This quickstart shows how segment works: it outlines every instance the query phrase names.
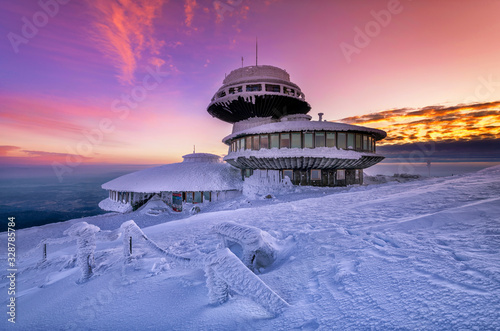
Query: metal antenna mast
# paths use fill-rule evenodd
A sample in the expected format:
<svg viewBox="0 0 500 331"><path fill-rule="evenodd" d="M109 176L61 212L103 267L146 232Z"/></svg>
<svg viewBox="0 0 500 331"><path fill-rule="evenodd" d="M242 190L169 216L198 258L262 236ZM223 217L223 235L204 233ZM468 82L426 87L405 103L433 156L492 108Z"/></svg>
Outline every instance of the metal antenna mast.
<svg viewBox="0 0 500 331"><path fill-rule="evenodd" d="M256 36L256 66L258 66L258 40Z"/></svg>

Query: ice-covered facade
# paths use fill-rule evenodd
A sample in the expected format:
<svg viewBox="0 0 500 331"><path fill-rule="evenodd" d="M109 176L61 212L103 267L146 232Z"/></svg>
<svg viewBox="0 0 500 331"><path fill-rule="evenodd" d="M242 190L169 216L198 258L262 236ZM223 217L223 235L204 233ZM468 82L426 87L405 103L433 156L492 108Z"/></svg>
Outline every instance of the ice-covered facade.
<svg viewBox="0 0 500 331"><path fill-rule="evenodd" d="M224 138L223 142L230 147L224 159L225 163L221 163L218 155L195 153L183 156L184 162L165 165L128 174L103 184L102 188L109 191L109 197L98 204L103 210L126 212L140 207L153 197L180 212L184 204L209 202L231 198L241 194L244 179L253 175L253 181L268 188L285 184L324 186L341 186L363 183L363 170L381 161L384 157L376 153L376 142L386 137L386 133L380 130L347 124L323 121L321 117L316 122L307 114L311 108L299 86L290 81L290 76L285 70L269 65L243 67L232 71L223 81L222 87L216 92L207 109L210 115L233 125L232 133Z"/></svg>
<svg viewBox="0 0 500 331"><path fill-rule="evenodd" d="M299 86L291 82L289 75L285 70L273 66L263 65L244 67L234 70L224 79L222 87L216 92L209 105L207 111L214 117L233 124L232 134L225 137L222 141L229 146L228 154L224 157L225 161L241 170L242 177L258 176L272 182L281 181L287 176L294 185L339 186L363 183L363 170L381 161L385 158L376 152L376 142L386 137L386 133L381 130L346 124L323 121L321 112L318 121L311 121L312 117L307 114L311 108Z"/></svg>
<svg viewBox="0 0 500 331"><path fill-rule="evenodd" d="M239 170L226 163L220 162L220 157L214 154L200 153L194 153L183 156L184 162L169 164L137 171L117 178L102 185L103 189L108 190L109 197L99 203L100 208L109 211L126 212L131 211L141 206L151 198L157 196L176 211L181 211L184 204L197 203L225 200L241 194L242 182Z"/></svg>

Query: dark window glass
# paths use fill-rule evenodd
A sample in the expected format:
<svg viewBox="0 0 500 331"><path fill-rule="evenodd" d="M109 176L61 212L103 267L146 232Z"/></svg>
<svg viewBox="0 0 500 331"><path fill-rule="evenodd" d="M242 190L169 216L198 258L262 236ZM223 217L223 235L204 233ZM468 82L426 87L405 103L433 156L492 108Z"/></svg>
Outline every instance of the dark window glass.
<svg viewBox="0 0 500 331"><path fill-rule="evenodd" d="M267 134L265 135L261 135L260 138L260 148L270 149L269 148L269 139Z"/></svg>
<svg viewBox="0 0 500 331"><path fill-rule="evenodd" d="M226 96L226 92L224 91L222 91L218 93L218 97L220 98Z"/></svg>
<svg viewBox="0 0 500 331"><path fill-rule="evenodd" d="M229 94L234 94L238 92L238 93L242 92L242 86L239 86L235 87L229 88Z"/></svg>
<svg viewBox="0 0 500 331"><path fill-rule="evenodd" d="M262 89L262 88L261 84L252 84L250 85L246 85L246 91L248 92L257 91L261 91Z"/></svg>
<svg viewBox="0 0 500 331"><path fill-rule="evenodd" d="M267 85L265 85L266 91L273 92L280 92L280 85L265 84Z"/></svg>
<svg viewBox="0 0 500 331"><path fill-rule="evenodd" d="M245 150L245 138L242 138L238 141L240 141L240 148L241 150Z"/></svg>
<svg viewBox="0 0 500 331"><path fill-rule="evenodd" d="M364 135L363 136L363 150L368 150L368 136Z"/></svg>
<svg viewBox="0 0 500 331"><path fill-rule="evenodd" d="M259 139L259 135L258 137L257 135L252 137L253 142L252 149L255 150L259 150L260 148Z"/></svg>
<svg viewBox="0 0 500 331"><path fill-rule="evenodd" d="M376 152L376 144L375 139L373 139L372 144L373 144L372 147L372 151L375 152Z"/></svg>
<svg viewBox="0 0 500 331"><path fill-rule="evenodd" d="M316 132L315 135L315 146L316 148L321 147L325 147L325 133L323 132Z"/></svg>
<svg viewBox="0 0 500 331"><path fill-rule="evenodd" d="M188 203L192 203L193 201L193 192L186 192L186 202Z"/></svg>
<svg viewBox="0 0 500 331"><path fill-rule="evenodd" d="M313 169L312 171L311 169L311 180L321 180L321 170L317 170Z"/></svg>
<svg viewBox="0 0 500 331"><path fill-rule="evenodd" d="M283 170L283 180L285 177L289 177L290 180L293 180L293 170Z"/></svg>
<svg viewBox="0 0 500 331"><path fill-rule="evenodd" d="M338 138L337 147L342 149L346 149L346 133L343 132L339 132L338 134Z"/></svg>
<svg viewBox="0 0 500 331"><path fill-rule="evenodd" d="M355 149L355 134L351 133L348 133L347 136L347 148L350 149Z"/></svg>
<svg viewBox="0 0 500 331"><path fill-rule="evenodd" d="M356 134L356 150L362 150L362 135L360 134Z"/></svg>
<svg viewBox="0 0 500 331"><path fill-rule="evenodd" d="M281 139L280 148L290 148L290 134L288 133L281 133Z"/></svg>
<svg viewBox="0 0 500 331"><path fill-rule="evenodd" d="M301 133L299 132L294 132L296 133L291 133L291 148L301 148Z"/></svg>
<svg viewBox="0 0 500 331"><path fill-rule="evenodd" d="M271 134L270 137L270 148L279 148L279 134Z"/></svg>
<svg viewBox="0 0 500 331"><path fill-rule="evenodd" d="M245 177L249 177L252 176L253 172L253 169L245 169L244 171L244 175Z"/></svg>
<svg viewBox="0 0 500 331"><path fill-rule="evenodd" d="M329 132L327 133L326 134L326 147L335 147L336 145L336 143L335 132Z"/></svg>
<svg viewBox="0 0 500 331"><path fill-rule="evenodd" d="M314 148L313 135L313 133L304 133L304 148Z"/></svg>
<svg viewBox="0 0 500 331"><path fill-rule="evenodd" d="M194 201L192 202L197 203L201 203L202 201L202 196L201 192L194 192Z"/></svg>
<svg viewBox="0 0 500 331"><path fill-rule="evenodd" d="M295 94L295 90L284 86L283 89L283 93L289 95L294 96Z"/></svg>
<svg viewBox="0 0 500 331"><path fill-rule="evenodd" d="M337 180L345 180L345 170L337 170Z"/></svg>
<svg viewBox="0 0 500 331"><path fill-rule="evenodd" d="M208 192L204 191L203 194L203 198L204 202L210 202L211 200L211 192Z"/></svg>
<svg viewBox="0 0 500 331"><path fill-rule="evenodd" d="M251 136L247 136L246 138L245 136L245 142L246 150L250 150L251 148Z"/></svg>

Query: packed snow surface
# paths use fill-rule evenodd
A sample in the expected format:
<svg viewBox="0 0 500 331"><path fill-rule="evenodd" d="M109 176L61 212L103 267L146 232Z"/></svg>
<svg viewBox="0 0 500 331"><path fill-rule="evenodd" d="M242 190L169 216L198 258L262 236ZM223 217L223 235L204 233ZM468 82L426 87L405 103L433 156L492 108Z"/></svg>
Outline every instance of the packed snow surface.
<svg viewBox="0 0 500 331"><path fill-rule="evenodd" d="M165 191L219 191L240 189L242 184L240 171L237 169L225 163L201 162L183 162L179 163L169 164L142 170L125 175L110 181L102 185L102 189L129 192L153 193Z"/></svg>
<svg viewBox="0 0 500 331"><path fill-rule="evenodd" d="M500 167L493 167L473 174L342 188L298 188L285 194L273 193L272 198L257 197L252 200L244 197L203 207L198 215L181 214L184 219L173 220L171 215L148 216L137 211L126 214L114 213L16 231L17 267L16 291L17 317L15 326L21 330L145 330L367 330L500 330ZM290 241L288 249L280 252L280 258L260 273L236 278L230 271L232 266L243 272L244 268L228 251L217 248L221 240L211 228L224 222L230 222L263 230L278 241ZM123 226L135 233L132 253L125 264L124 240L105 241L96 236L92 274L84 283L77 283L81 275L77 259L77 242L64 240L49 241L47 261L42 262L41 239L65 237L63 232L76 223L84 221L105 230L115 230L131 219L141 227L140 231L129 222ZM219 253L219 266L209 270L211 297L204 270L189 268L159 253L164 251L179 256L195 257ZM7 293L9 282L4 268L0 283L0 291ZM5 312L0 329L11 327ZM7 233L0 233L1 246L7 247ZM3 266L7 265L5 248L1 256ZM8 298L4 293L1 302L5 310ZM159 246L155 253L148 239ZM244 284L249 284L258 291L249 291Z"/></svg>
<svg viewBox="0 0 500 331"><path fill-rule="evenodd" d="M234 138L245 135L258 134L282 132L303 131L348 131L367 132L375 134L377 141L386 137L386 132L376 129L365 127L342 123L323 121L284 121L282 122L276 122L265 124L234 133L223 138L223 142L227 143Z"/></svg>

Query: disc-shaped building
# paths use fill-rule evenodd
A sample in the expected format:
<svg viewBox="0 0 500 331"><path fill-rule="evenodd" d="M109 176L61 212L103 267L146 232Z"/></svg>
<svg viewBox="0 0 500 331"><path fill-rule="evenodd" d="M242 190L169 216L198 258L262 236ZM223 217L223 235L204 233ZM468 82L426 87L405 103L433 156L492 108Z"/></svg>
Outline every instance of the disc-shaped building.
<svg viewBox="0 0 500 331"><path fill-rule="evenodd" d="M232 133L224 138L223 142L229 146L228 154L223 159L230 164L240 169L244 178L254 174L272 181L279 181L287 177L296 185L338 186L363 183L363 170L381 161L384 157L376 153L376 142L386 137L386 133L381 130L347 124L322 121L320 113L319 121L312 121L311 116L307 115L311 108L299 86L291 82L289 75L285 70L272 66L264 65L244 67L234 70L224 79L222 87L217 91L207 109L212 116L233 124Z"/></svg>
<svg viewBox="0 0 500 331"><path fill-rule="evenodd" d="M319 120L315 121L307 114L311 108L299 86L290 81L289 75L285 70L269 65L243 67L235 70L224 78L222 87L216 92L207 109L212 116L229 123L233 124L232 133L224 138L223 142L229 147L228 153L224 158L225 163L220 163L218 155L195 153L183 156L184 162L151 168L125 175L102 185L109 193L109 197L98 204L105 210L125 212L143 205L153 197L179 211L183 204L208 202L235 197L242 192L243 181L249 177L258 178L258 183L274 185L285 182L297 185L340 186L363 183L363 170L381 161L384 157L376 153L376 142L386 137L386 133L380 130L341 123L323 121L320 114Z"/></svg>

